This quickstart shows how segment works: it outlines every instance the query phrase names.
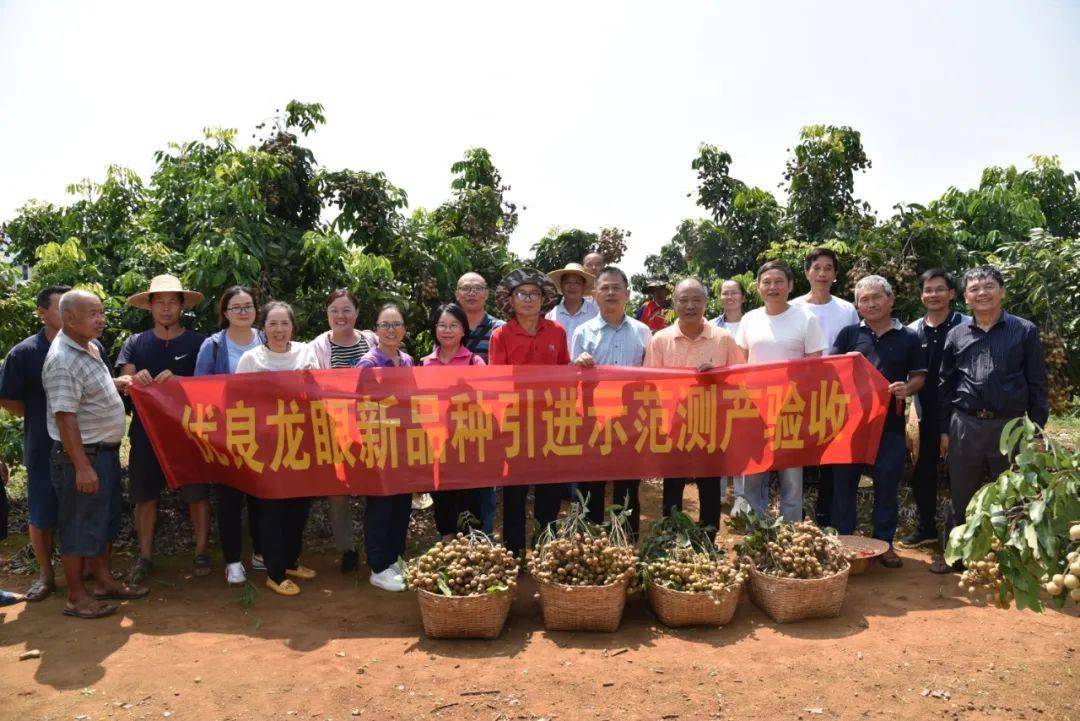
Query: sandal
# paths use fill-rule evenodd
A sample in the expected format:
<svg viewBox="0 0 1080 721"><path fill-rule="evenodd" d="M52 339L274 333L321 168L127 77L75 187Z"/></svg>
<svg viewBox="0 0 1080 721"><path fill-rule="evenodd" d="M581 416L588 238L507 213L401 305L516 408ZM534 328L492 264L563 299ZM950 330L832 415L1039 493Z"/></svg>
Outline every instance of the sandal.
<svg viewBox="0 0 1080 721"><path fill-rule="evenodd" d="M44 600L55 591L55 583L52 581L46 581L38 577L25 593L24 597L27 602L36 602Z"/></svg>
<svg viewBox="0 0 1080 721"><path fill-rule="evenodd" d="M886 552L880 556L879 561L882 566L888 568L899 568L903 566L903 561L891 546Z"/></svg>
<svg viewBox="0 0 1080 721"><path fill-rule="evenodd" d="M147 587L137 587L122 585L117 589L101 593L93 593L94 597L99 600L133 600L142 598L148 595L151 590Z"/></svg>
<svg viewBox="0 0 1080 721"><path fill-rule="evenodd" d="M194 575L198 577L204 577L209 575L212 571L212 563L211 558L208 554L202 553L204 554L197 554L194 559Z"/></svg>
<svg viewBox="0 0 1080 721"><path fill-rule="evenodd" d="M128 583L133 585L138 583L144 577L154 569L154 565L152 560L148 558L140 556L131 566L128 571Z"/></svg>
<svg viewBox="0 0 1080 721"><path fill-rule="evenodd" d="M100 604L94 607L88 607L81 608L75 605L68 603L62 611L62 615L84 619L91 619L100 618L111 615L117 610L117 606L110 604Z"/></svg>

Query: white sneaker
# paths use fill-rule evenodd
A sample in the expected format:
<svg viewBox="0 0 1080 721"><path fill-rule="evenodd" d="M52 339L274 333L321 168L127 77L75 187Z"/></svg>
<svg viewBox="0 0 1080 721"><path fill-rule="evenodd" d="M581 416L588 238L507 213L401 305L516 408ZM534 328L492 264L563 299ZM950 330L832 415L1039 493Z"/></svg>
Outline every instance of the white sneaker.
<svg viewBox="0 0 1080 721"><path fill-rule="evenodd" d="M259 571L266 572L266 567L262 555L253 553L251 559L251 566L254 571Z"/></svg>
<svg viewBox="0 0 1080 721"><path fill-rule="evenodd" d="M232 585L243 585L247 580L246 572L242 562L234 562L226 565L225 571L227 584Z"/></svg>
<svg viewBox="0 0 1080 721"><path fill-rule="evenodd" d="M406 591L406 586L400 575L396 572L395 568L392 566L379 573L372 573L369 580L372 585L383 590L394 592Z"/></svg>
<svg viewBox="0 0 1080 721"><path fill-rule="evenodd" d="M405 576L405 571L400 562L396 562L390 566L389 570L391 570L398 576L404 580Z"/></svg>
<svg viewBox="0 0 1080 721"><path fill-rule="evenodd" d="M433 499L429 493L423 493L414 495L411 502L411 508L414 510L425 510L433 506Z"/></svg>

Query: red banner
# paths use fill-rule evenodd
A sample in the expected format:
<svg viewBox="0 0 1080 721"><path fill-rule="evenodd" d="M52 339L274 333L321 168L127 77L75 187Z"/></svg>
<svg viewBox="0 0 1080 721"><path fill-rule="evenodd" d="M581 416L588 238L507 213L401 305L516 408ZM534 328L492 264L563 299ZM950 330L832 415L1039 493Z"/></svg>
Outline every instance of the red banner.
<svg viewBox="0 0 1080 721"><path fill-rule="evenodd" d="M553 366L431 367L400 369L344 369L181 378L132 390L132 397L171 487L206 482L225 483L257 496L273 498L343 494L376 495L488 486L655 477L705 477L758 472L766 469L841 463L872 463L877 451L889 398L886 380L859 354L717 370L700 374L691 370L603 367L588 370Z"/></svg>

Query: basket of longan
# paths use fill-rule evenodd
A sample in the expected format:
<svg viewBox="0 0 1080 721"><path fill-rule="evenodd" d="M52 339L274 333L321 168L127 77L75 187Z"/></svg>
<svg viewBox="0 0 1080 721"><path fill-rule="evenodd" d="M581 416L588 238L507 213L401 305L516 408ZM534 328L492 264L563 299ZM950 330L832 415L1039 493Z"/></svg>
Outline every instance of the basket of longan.
<svg viewBox="0 0 1080 721"><path fill-rule="evenodd" d="M550 630L611 632L617 630L621 620L628 591L636 578L636 555L628 539L625 528L625 514L611 513L612 523L602 527L588 523L583 504L575 502L568 513L542 534L529 560L530 571L537 583L545 628Z"/></svg>
<svg viewBox="0 0 1080 721"><path fill-rule="evenodd" d="M424 554L410 561L406 567L406 580L409 588L417 593L422 624L426 635L432 638L474 638L493 639L499 636L505 624L517 584L518 562L506 548L493 542L483 533L473 531L467 534L459 533L451 540L437 543Z"/></svg>
<svg viewBox="0 0 1080 721"><path fill-rule="evenodd" d="M839 615L845 596L851 566L840 543L810 521L788 524L779 519L758 521L759 528L739 546L754 559L750 572L750 594L752 601L777 622L791 622L805 619L834 617Z"/></svg>
<svg viewBox="0 0 1080 721"><path fill-rule="evenodd" d="M733 618L749 569L737 560L730 560L713 544L712 529L701 528L684 512L676 511L653 522L649 536L642 544L639 554L639 576L652 608L661 622L670 627L699 626L723 626Z"/></svg>

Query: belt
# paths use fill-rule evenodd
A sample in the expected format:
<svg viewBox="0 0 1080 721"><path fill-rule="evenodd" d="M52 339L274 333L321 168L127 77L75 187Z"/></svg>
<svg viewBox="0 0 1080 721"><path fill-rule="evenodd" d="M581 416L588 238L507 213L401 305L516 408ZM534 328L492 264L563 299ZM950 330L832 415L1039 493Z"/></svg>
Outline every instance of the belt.
<svg viewBox="0 0 1080 721"><path fill-rule="evenodd" d="M993 419L1002 420L1008 420L1017 417L997 413L983 409L973 411L962 411L971 416L983 420L989 420Z"/></svg>
<svg viewBox="0 0 1080 721"><path fill-rule="evenodd" d="M88 456L96 454L100 452L114 451L118 450L120 446L119 442L112 443L98 442L99 443L83 444L84 451ZM56 442L56 451L65 456L68 455L61 442Z"/></svg>

